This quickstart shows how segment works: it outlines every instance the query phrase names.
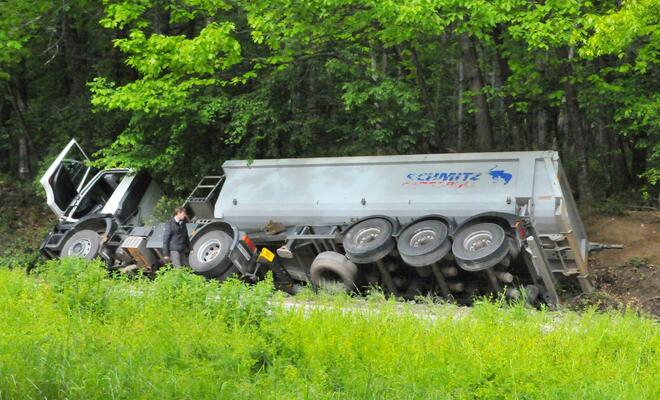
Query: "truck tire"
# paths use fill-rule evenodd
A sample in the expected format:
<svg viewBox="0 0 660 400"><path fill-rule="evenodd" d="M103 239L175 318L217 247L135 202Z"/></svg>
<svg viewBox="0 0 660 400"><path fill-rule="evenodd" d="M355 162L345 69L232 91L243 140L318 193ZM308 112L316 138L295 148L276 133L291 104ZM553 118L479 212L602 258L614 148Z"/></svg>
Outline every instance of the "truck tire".
<svg viewBox="0 0 660 400"><path fill-rule="evenodd" d="M453 254L459 266L466 271L480 271L494 266L501 262L508 254L511 248L510 240L501 226L494 223L487 222L468 225L459 229L454 238L452 249Z"/></svg>
<svg viewBox="0 0 660 400"><path fill-rule="evenodd" d="M340 284L346 292L350 293L357 289L356 283L358 275L358 270L357 266L343 255L339 253L331 251L327 251L318 254L312 263L310 270L310 277L313 284L317 287L326 287L335 284Z"/></svg>
<svg viewBox="0 0 660 400"><path fill-rule="evenodd" d="M219 230L212 230L205 233L194 242L189 257L190 267L198 274L202 275L208 278L219 278L222 280L231 274L231 270L233 266L228 256L233 241L230 235L223 231Z"/></svg>
<svg viewBox="0 0 660 400"><path fill-rule="evenodd" d="M446 224L440 220L434 219L428 219L413 223L405 228L398 237L397 244L398 251L403 261L407 264L416 267L422 267L427 266L439 261L447 255L451 248L451 243L448 236L448 228Z"/></svg>
<svg viewBox="0 0 660 400"><path fill-rule="evenodd" d="M392 236L393 232L393 227L391 222L383 218L371 218L362 221L352 226L346 233L343 240L343 247L347 258L353 262L358 263L372 263L386 256L395 247L395 242Z"/></svg>
<svg viewBox="0 0 660 400"><path fill-rule="evenodd" d="M65 241L60 254L61 257L70 256L82 257L83 258L89 260L93 259L98 256L101 248L101 236L95 231L86 229L76 232Z"/></svg>

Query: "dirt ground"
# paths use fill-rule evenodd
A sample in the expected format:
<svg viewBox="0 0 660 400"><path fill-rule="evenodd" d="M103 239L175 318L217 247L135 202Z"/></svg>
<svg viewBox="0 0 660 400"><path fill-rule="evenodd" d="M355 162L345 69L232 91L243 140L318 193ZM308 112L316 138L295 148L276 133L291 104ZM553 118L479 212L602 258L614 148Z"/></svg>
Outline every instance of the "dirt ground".
<svg viewBox="0 0 660 400"><path fill-rule="evenodd" d="M629 211L624 216L592 216L584 220L590 242L625 245L624 250L606 250L591 254L590 263L598 291L592 295L576 299L577 303L582 301L606 307L617 307L630 306L660 317L660 211Z"/></svg>

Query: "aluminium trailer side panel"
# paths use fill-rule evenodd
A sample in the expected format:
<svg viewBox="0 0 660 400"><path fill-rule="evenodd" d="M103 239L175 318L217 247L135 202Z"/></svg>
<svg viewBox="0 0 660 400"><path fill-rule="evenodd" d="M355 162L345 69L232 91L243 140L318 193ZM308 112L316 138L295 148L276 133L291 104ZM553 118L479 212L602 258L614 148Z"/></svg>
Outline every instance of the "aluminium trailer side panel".
<svg viewBox="0 0 660 400"><path fill-rule="evenodd" d="M367 216L380 214L396 217L403 223L428 214L440 214L455 218L458 223L474 215L485 212L500 212L532 216L539 233L543 235L560 234L572 229L580 246L580 252L586 258L586 237L556 152L551 151L443 154L260 160L251 162L244 160L231 160L222 164L226 179L215 206L215 215L248 231L261 231L270 220L289 226L298 225L343 225Z"/></svg>

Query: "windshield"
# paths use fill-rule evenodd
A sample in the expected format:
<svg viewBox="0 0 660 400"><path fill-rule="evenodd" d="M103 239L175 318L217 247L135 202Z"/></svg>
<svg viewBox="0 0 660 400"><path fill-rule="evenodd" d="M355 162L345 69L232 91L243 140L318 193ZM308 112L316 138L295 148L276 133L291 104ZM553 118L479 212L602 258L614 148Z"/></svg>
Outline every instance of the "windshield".
<svg viewBox="0 0 660 400"><path fill-rule="evenodd" d="M97 213L101 211L119 184L126 174L125 172L105 172L97 179L96 179L91 188L81 197L75 210L71 215L72 218L78 219L83 217L88 214Z"/></svg>

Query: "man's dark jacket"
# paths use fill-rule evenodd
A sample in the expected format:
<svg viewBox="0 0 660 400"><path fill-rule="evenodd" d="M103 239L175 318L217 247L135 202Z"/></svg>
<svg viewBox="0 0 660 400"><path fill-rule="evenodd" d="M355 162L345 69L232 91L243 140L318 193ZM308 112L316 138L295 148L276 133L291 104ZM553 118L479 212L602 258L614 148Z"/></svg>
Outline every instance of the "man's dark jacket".
<svg viewBox="0 0 660 400"><path fill-rule="evenodd" d="M165 257L170 255L170 251L188 252L190 244L185 221L177 222L173 216L165 225L163 240L163 249Z"/></svg>

